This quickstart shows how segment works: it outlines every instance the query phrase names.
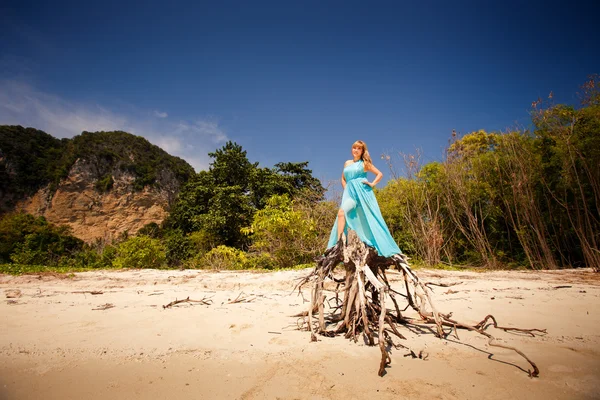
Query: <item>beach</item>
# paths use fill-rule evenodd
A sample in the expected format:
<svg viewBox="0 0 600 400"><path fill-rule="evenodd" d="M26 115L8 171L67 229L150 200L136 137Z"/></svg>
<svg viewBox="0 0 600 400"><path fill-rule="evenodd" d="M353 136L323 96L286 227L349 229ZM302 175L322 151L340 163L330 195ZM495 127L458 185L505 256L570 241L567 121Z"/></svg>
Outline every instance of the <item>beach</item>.
<svg viewBox="0 0 600 400"><path fill-rule="evenodd" d="M475 324L491 313L501 326L546 329L547 333L534 337L487 328L502 344L517 347L540 367L540 377L531 379L526 371L531 368L526 360L511 350L489 347L487 337L463 330L439 340L424 324L398 327L407 340L394 340L407 348L391 348L391 362L382 378L377 375L381 354L378 346L368 346L362 337L356 342L340 337L322 337L312 343L304 318L292 316L308 309L309 287L295 290L298 280L310 273L309 269L271 272L224 272L197 270L107 270L65 274L0 275L0 399L359 399L368 398L391 399L599 399L600 391L600 275L588 269L552 271L500 271L482 272L417 269L420 279L447 287L432 285L434 303L440 312L452 312L455 319ZM389 270L391 288L403 292L402 274ZM405 314L417 318L409 308ZM422 357L412 358L410 350Z"/></svg>

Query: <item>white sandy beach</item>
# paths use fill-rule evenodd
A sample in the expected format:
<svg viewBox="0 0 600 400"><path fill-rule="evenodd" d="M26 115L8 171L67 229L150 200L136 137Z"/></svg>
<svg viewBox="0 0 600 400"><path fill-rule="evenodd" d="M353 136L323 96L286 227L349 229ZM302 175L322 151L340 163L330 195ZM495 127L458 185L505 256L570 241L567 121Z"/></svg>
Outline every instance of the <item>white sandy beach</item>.
<svg viewBox="0 0 600 400"><path fill-rule="evenodd" d="M427 282L460 283L449 288L434 287L434 299L441 312L453 312L454 318L473 323L492 313L501 325L525 328L546 328L548 334L535 338L488 329L504 343L518 347L540 367L540 378L527 377L528 363L512 351L490 347L483 336L459 330L460 342L453 336L440 341L427 329L420 331L399 327L407 339L400 343L428 356L425 360L406 357L407 350L395 350L384 378L377 375L380 358L379 348L344 339L323 337L311 344L309 332L297 329L300 319L290 316L308 309L301 296L293 290L297 279L306 275L310 270L267 273L237 272L132 270L87 272L70 275L0 275L0 399L365 399L599 399L600 395L600 275L584 269L549 272L490 272L482 273L418 270L419 276ZM183 303L164 309L164 304L188 297L193 300L207 299L212 304ZM391 270L392 286L401 291L400 275Z"/></svg>

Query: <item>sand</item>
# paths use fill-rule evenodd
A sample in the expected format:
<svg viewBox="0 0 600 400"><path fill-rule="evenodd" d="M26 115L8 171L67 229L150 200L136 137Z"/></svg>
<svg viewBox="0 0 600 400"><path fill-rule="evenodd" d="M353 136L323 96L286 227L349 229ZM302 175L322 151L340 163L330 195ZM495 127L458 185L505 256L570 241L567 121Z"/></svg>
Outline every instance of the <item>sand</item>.
<svg viewBox="0 0 600 400"><path fill-rule="evenodd" d="M491 312L501 325L547 329L548 334L534 338L488 329L505 344L516 346L536 362L541 372L539 378L527 377L528 363L512 351L489 347L485 338L472 332L459 331L459 339L439 340L429 330L400 328L407 339L401 342L418 353L422 351L426 359L406 358L407 350L393 350L386 376L378 377L380 349L341 338L319 337L319 342L309 343L310 333L297 329L302 320L291 316L308 308L301 295L293 291L295 282L310 270L267 273L233 272L129 270L88 272L65 275L0 276L0 399L366 399L600 399L600 275L587 270L569 270L550 272L461 272L418 270L419 276L427 282L460 283L448 288L434 286L434 299L440 311L453 313L455 318L474 324ZM164 309L165 304L188 297L193 300L204 300L211 304L183 303ZM401 290L400 274L391 271L392 287Z"/></svg>

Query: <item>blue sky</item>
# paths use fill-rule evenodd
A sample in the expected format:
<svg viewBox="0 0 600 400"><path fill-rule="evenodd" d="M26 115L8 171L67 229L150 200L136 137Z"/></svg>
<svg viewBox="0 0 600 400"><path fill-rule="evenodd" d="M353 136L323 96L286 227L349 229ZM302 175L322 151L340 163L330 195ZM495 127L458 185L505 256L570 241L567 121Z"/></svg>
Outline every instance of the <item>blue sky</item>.
<svg viewBox="0 0 600 400"><path fill-rule="evenodd" d="M350 157L350 146L357 138L366 141L377 166L386 174L388 170L379 157L382 153L413 152L420 147L426 161L439 159L453 129L461 134L480 129L495 131L528 126L531 102L552 92L556 102L577 104L579 87L592 73L600 73L600 30L597 19L600 7L592 2L495 2L473 1L375 2L197 1L93 2L71 1L38 2L9 0L0 7L0 124L18 124L39 128L57 137L71 137L85 130L123 130L140 135L191 163L197 169L208 168L208 153L232 139L247 149L250 160L269 167L280 161L309 161L315 175L327 182L339 178L343 162Z"/></svg>

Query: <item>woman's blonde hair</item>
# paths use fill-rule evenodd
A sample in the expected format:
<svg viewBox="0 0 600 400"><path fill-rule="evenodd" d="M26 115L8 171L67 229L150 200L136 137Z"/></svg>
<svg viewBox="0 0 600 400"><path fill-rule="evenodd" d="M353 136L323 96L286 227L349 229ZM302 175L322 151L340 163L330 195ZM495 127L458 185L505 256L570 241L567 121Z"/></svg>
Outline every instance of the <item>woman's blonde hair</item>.
<svg viewBox="0 0 600 400"><path fill-rule="evenodd" d="M372 166L372 160L370 154L369 154L367 146L365 142L361 140L357 140L357 141L353 143L352 147L357 146L357 145L361 147L362 151L361 159L362 159L366 167Z"/></svg>

